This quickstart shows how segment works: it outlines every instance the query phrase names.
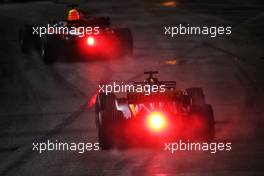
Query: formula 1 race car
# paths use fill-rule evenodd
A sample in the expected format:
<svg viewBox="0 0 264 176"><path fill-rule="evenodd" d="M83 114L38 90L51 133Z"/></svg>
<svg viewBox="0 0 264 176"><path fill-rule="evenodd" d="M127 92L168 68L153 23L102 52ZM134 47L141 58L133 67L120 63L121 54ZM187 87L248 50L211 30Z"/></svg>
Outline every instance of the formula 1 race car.
<svg viewBox="0 0 264 176"><path fill-rule="evenodd" d="M96 124L98 129L98 136L101 149L109 149L116 147L138 144L155 144L163 142L168 142L175 139L192 140L200 140L205 141L214 139L215 131L214 113L211 105L206 103L204 94L202 88L195 87L184 90L176 90L176 81L160 81L152 75L159 72L144 72L150 76L143 82L135 82L133 86L159 86L160 91L152 92L148 95L143 92L127 92L127 97L118 97L112 93L107 94L102 92L97 95L95 109Z"/></svg>
<svg viewBox="0 0 264 176"><path fill-rule="evenodd" d="M111 28L110 19L109 17L90 18L86 17L82 11L78 9L76 5L70 5L71 8L68 13L67 20L61 21L54 21L51 23L46 24L42 26L30 25L28 24L21 28L19 32L19 43L23 53L28 53L33 49L38 51L45 64L52 64L62 55L70 61L76 61L76 55L79 59L77 61L82 61L101 58L105 59L112 58L120 58L132 55L133 51L133 40L131 31L127 28Z"/></svg>

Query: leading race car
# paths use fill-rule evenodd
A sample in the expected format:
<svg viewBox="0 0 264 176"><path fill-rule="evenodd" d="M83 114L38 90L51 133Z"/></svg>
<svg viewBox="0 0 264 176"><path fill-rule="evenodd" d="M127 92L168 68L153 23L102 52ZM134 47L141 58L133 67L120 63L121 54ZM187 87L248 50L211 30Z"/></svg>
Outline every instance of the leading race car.
<svg viewBox="0 0 264 176"><path fill-rule="evenodd" d="M127 28L112 28L111 26L109 17L100 17L98 18L86 17L82 11L78 9L76 5L70 5L71 8L68 12L67 19L62 21L55 21L41 26L41 25L28 24L21 28L19 32L19 42L23 53L27 53L34 49L38 51L45 64L52 64L62 55L70 61L82 61L100 58L120 58L126 56L132 55L133 51L133 40L131 31Z"/></svg>
<svg viewBox="0 0 264 176"><path fill-rule="evenodd" d="M212 106L206 103L204 94L202 88L197 87L189 88L185 90L180 90L176 89L176 81L160 81L152 75L159 72L144 72L150 76L143 82L135 82L133 86L153 86L155 85L163 88L163 91L152 92L148 94L140 92L127 92L127 97L119 97L112 93L107 94L102 92L97 95L95 109L96 124L98 128L98 137L100 145L102 149L110 149L116 146L140 144L155 144L163 142L168 142L175 139L192 140L210 140L214 139L214 116Z"/></svg>

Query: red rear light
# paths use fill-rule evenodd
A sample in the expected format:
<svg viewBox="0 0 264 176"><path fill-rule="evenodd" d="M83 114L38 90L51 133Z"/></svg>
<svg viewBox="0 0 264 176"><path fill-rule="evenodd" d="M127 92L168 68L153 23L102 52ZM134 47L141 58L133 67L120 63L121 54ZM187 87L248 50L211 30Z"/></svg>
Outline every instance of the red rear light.
<svg viewBox="0 0 264 176"><path fill-rule="evenodd" d="M154 112L150 113L147 117L147 125L151 130L155 131L159 131L164 130L167 126L167 119L165 115L163 113L159 112Z"/></svg>
<svg viewBox="0 0 264 176"><path fill-rule="evenodd" d="M95 43L95 39L94 38L90 36L90 37L87 38L87 43L89 46L93 46Z"/></svg>

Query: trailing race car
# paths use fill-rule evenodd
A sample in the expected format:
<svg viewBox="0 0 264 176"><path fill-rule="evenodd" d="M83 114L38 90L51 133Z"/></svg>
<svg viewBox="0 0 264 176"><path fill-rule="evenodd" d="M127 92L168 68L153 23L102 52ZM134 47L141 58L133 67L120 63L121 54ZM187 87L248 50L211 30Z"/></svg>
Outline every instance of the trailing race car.
<svg viewBox="0 0 264 176"><path fill-rule="evenodd" d="M150 76L143 82L135 82L134 86L143 85L157 85L166 89L162 91L154 92L147 95L143 93L133 92L127 92L127 97L119 97L111 92L110 94L100 93L97 95L95 107L96 123L98 130L98 136L101 149L110 149L116 146L119 147L123 145L146 144L155 144L163 142L168 142L175 139L192 140L214 140L214 116L212 106L206 103L204 94L202 88L195 87L184 90L176 90L176 81L160 81L152 75L159 72L144 72Z"/></svg>
<svg viewBox="0 0 264 176"><path fill-rule="evenodd" d="M19 42L23 53L27 53L34 49L38 51L45 64L52 64L62 55L70 61L76 61L76 55L79 59L77 61L101 58L120 58L128 55L132 55L133 51L133 40L131 31L127 28L111 28L110 19L109 17L90 18L86 17L82 11L78 9L76 5L71 5L71 8L68 13L67 20L61 21L54 21L43 26L30 25L28 24L19 30Z"/></svg>

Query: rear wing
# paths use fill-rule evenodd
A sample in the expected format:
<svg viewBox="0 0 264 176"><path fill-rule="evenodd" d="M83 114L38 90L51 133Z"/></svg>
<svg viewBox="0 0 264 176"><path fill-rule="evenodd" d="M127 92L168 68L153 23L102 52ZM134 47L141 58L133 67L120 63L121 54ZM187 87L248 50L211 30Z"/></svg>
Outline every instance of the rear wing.
<svg viewBox="0 0 264 176"><path fill-rule="evenodd" d="M106 16L108 17L103 17L91 18L88 20L87 25L94 26L106 27L111 25L110 21L110 17Z"/></svg>
<svg viewBox="0 0 264 176"><path fill-rule="evenodd" d="M157 82L152 82L154 83L148 82L134 82L133 84L134 86L139 85L143 86L146 85L156 85L161 86L159 85L164 85L164 88L170 90L175 90L176 88L176 81L159 81Z"/></svg>
<svg viewBox="0 0 264 176"><path fill-rule="evenodd" d="M139 85L143 87L147 85L148 85L152 86L157 85L160 89L162 85L162 87L165 88L165 91L152 92L149 94L147 96L145 92L140 93L138 92L129 92L127 95L128 103L131 104L139 104L147 102L158 102L175 101L176 99L176 81L160 81L155 77L152 75L157 74L158 74L158 71L148 71L143 73L149 75L145 81L139 82L135 82L132 84L136 87L139 86Z"/></svg>
<svg viewBox="0 0 264 176"><path fill-rule="evenodd" d="M160 81L155 77L154 76L154 75L160 73L157 71L148 71L144 72L145 75L149 75L145 81L141 82L134 82L134 85L158 85L158 86L162 85L166 86L163 88L167 89L174 90L176 89L176 81Z"/></svg>
<svg viewBox="0 0 264 176"><path fill-rule="evenodd" d="M175 91L167 91L163 92L160 92L152 93L148 95L144 94L146 93L141 93L129 92L127 95L128 104L141 104L151 102L162 102L175 101L177 96Z"/></svg>

